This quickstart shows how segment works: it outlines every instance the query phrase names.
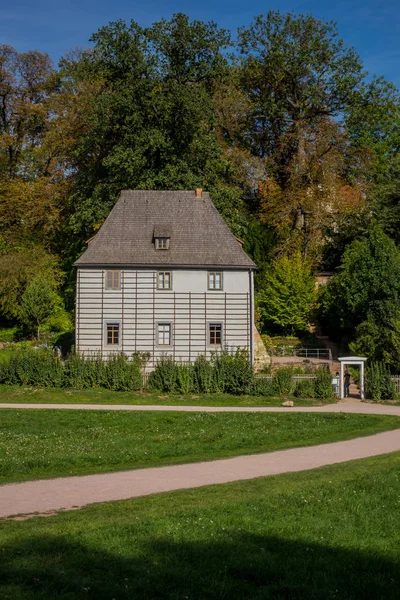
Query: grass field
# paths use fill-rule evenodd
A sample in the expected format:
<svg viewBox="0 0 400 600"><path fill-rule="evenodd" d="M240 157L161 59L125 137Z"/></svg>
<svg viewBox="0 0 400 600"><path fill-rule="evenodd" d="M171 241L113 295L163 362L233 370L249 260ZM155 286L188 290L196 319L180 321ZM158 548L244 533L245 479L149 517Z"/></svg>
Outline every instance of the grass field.
<svg viewBox="0 0 400 600"><path fill-rule="evenodd" d="M9 600L112 600L148 600L152 599L185 600L243 599L260 600L397 600L400 587L399 550L400 528L399 509L400 453L311 471L167 494L91 507L78 511L20 522L1 522L0 527L0 597Z"/></svg>
<svg viewBox="0 0 400 600"><path fill-rule="evenodd" d="M164 394L157 392L117 392L98 388L83 390L45 389L27 387L0 385L0 403L66 403L127 404L144 405L148 404L171 405L178 405L182 404L198 406L280 406L283 402L282 398L276 398L249 396L236 396L228 394L204 394L200 395L188 394ZM330 402L307 399L295 399L295 404L301 406L322 405Z"/></svg>
<svg viewBox="0 0 400 600"><path fill-rule="evenodd" d="M186 413L154 412L24 410L4 409L0 411L0 483L5 482L110 471L207 460L236 455L254 453L347 439L400 427L400 418L376 415L326 414L301 413L293 414L263 413Z"/></svg>

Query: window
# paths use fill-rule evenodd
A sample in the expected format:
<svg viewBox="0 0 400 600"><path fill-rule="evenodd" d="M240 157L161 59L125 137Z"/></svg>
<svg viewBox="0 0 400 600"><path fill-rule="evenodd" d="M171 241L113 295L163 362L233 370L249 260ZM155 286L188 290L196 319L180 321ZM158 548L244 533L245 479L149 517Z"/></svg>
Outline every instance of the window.
<svg viewBox="0 0 400 600"><path fill-rule="evenodd" d="M223 279L222 272L209 272L208 275L208 289L211 290L222 290L223 288Z"/></svg>
<svg viewBox="0 0 400 600"><path fill-rule="evenodd" d="M106 341L107 345L119 345L119 341L120 335L119 336L120 327L119 323L107 323L106 326Z"/></svg>
<svg viewBox="0 0 400 600"><path fill-rule="evenodd" d="M108 290L120 290L120 271L112 270L107 270L106 273L106 283L105 288Z"/></svg>
<svg viewBox="0 0 400 600"><path fill-rule="evenodd" d="M165 250L169 248L169 238L163 237L156 237L155 240L155 248L161 250Z"/></svg>
<svg viewBox="0 0 400 600"><path fill-rule="evenodd" d="M157 326L157 345L160 346L170 346L171 344L171 333L172 327L171 323L158 323Z"/></svg>
<svg viewBox="0 0 400 600"><path fill-rule="evenodd" d="M222 343L222 324L220 323L209 323L209 345L216 346L220 346Z"/></svg>
<svg viewBox="0 0 400 600"><path fill-rule="evenodd" d="M168 290L172 289L172 276L171 272L158 272L157 277L157 288L160 290Z"/></svg>

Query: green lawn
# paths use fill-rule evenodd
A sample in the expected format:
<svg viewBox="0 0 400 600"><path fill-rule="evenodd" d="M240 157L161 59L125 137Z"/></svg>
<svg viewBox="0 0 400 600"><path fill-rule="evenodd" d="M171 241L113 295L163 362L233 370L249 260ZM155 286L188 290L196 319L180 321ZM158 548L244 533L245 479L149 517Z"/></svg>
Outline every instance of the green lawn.
<svg viewBox="0 0 400 600"><path fill-rule="evenodd" d="M208 460L236 455L270 451L346 439L400 427L400 418L376 415L326 414L301 413L295 414L262 413L193 413L105 411L85 411L25 410L3 409L0 413L0 482L5 482L129 469L134 468Z"/></svg>
<svg viewBox="0 0 400 600"><path fill-rule="evenodd" d="M0 403L48 403L125 404L146 405L150 404L169 405L222 406L280 406L283 402L282 398L277 398L246 396L237 396L226 394L195 395L191 394L164 394L157 392L118 392L102 389L75 390L55 389L42 389L38 388L0 385ZM304 406L322 405L330 402L307 399L294 399L295 405Z"/></svg>
<svg viewBox="0 0 400 600"><path fill-rule="evenodd" d="M0 526L0 596L6 600L112 600L151 600L155 599L178 600L250 599L255 600L397 600L400 588L399 517L400 453L306 472L172 493L91 507L78 511L20 522L2 522Z"/></svg>

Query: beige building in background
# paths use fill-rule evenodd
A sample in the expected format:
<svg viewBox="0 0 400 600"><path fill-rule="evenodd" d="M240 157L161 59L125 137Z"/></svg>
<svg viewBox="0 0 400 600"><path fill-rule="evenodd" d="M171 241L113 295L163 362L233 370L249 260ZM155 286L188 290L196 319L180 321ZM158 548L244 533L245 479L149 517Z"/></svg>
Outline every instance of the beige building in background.
<svg viewBox="0 0 400 600"><path fill-rule="evenodd" d="M130 355L137 351L150 353L149 369L154 368L160 356L167 354L182 362L193 362L199 354L209 356L215 350L245 348L254 361L254 298L253 275L256 265L246 254L214 206L208 194L199 189L194 191L122 191L118 201L83 255L77 260L76 341L77 350L84 353L99 352L105 357L118 351Z"/></svg>

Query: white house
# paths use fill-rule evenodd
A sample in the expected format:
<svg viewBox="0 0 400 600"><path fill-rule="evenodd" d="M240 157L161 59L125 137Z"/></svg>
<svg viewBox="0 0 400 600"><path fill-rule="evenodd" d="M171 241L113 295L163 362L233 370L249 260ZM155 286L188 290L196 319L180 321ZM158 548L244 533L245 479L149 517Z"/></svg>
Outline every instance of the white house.
<svg viewBox="0 0 400 600"><path fill-rule="evenodd" d="M240 243L231 232L211 201L209 194L199 189L195 191L122 191L118 201L82 256L77 260L76 343L77 350L84 353L99 352L105 357L118 351L130 355L137 351L150 353L149 369L154 368L160 355L167 354L181 361L193 362L200 353L209 357L211 352L220 349L247 348L253 361L254 346L253 337L254 307L253 273L256 266L243 250Z"/></svg>

